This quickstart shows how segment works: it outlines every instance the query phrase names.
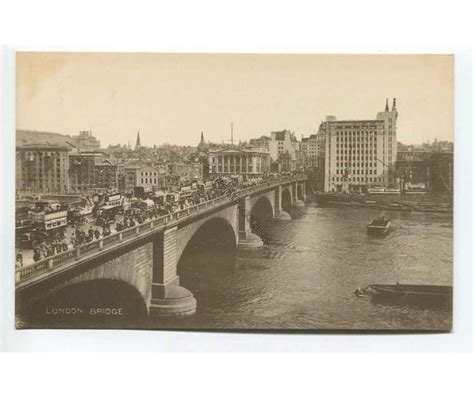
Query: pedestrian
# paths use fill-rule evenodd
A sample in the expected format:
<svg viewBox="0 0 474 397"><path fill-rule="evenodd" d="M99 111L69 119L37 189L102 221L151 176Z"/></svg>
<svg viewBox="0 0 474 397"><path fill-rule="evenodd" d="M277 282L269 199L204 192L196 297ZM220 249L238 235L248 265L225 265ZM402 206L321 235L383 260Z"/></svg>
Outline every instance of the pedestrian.
<svg viewBox="0 0 474 397"><path fill-rule="evenodd" d="M18 261L22 267L23 263L23 257L21 252L18 252L16 256L17 263Z"/></svg>
<svg viewBox="0 0 474 397"><path fill-rule="evenodd" d="M41 254L39 248L35 248L34 250L33 257L34 262L36 262L40 260L41 258Z"/></svg>
<svg viewBox="0 0 474 397"><path fill-rule="evenodd" d="M95 229L94 234L95 238L98 239L100 238L100 233L98 229Z"/></svg>

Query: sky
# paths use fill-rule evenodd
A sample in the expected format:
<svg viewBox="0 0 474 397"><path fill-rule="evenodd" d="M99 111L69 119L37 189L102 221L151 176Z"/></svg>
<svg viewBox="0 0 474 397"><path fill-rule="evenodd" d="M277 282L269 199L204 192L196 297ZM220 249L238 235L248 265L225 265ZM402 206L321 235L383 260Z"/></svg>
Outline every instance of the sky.
<svg viewBox="0 0 474 397"><path fill-rule="evenodd" d="M234 142L247 140L284 129L294 131L299 139L316 132L320 123L328 115L335 115L339 120L374 119L377 113L384 110L386 98L397 98L398 120L397 140L406 144L415 144L430 140L453 140L453 55L312 55L202 54L18 52L16 58L17 128L76 135L80 130L91 130L105 148L110 144L134 144L139 130L142 145L151 146L165 143L197 146L202 130L206 140L218 143L230 141L231 121L234 128Z"/></svg>

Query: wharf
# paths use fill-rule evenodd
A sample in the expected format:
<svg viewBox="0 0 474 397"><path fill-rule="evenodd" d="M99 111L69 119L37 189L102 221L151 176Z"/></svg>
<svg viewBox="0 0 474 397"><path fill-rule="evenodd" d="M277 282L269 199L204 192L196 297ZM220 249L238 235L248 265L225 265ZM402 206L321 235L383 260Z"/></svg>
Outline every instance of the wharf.
<svg viewBox="0 0 474 397"><path fill-rule="evenodd" d="M319 206L337 206L348 207L371 208L383 210L387 210L407 212L417 212L444 213L453 214L452 202L446 201L446 197L432 196L427 197L425 196L421 199L416 200L411 195L409 200L403 195L394 195L381 197L378 195L363 195L323 193L317 193L314 195Z"/></svg>

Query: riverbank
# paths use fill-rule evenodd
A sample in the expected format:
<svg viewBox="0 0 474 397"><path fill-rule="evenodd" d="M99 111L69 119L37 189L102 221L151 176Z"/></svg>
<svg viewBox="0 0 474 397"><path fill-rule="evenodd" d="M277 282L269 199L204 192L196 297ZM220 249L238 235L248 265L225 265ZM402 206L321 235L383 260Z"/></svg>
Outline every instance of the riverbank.
<svg viewBox="0 0 474 397"><path fill-rule="evenodd" d="M335 206L369 208L407 212L418 212L441 213L453 214L452 198L450 196L426 194L427 195L389 195L383 196L375 194L358 195L334 193L316 193L313 194L315 200L319 206Z"/></svg>

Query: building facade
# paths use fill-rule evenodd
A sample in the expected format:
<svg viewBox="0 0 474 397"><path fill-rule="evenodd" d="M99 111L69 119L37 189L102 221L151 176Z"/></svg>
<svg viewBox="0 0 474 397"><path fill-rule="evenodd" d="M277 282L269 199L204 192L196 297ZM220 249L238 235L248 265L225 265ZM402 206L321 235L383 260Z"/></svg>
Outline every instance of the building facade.
<svg viewBox="0 0 474 397"><path fill-rule="evenodd" d="M104 160L103 154L96 152L82 152L75 150L69 153L69 175L70 191L73 193L84 193L96 190L96 163Z"/></svg>
<svg viewBox="0 0 474 397"><path fill-rule="evenodd" d="M302 157L298 153L300 149L299 144L294 134L287 130L275 131L271 133L271 139L269 145L269 150L272 163L272 170L279 172L284 172L295 171L301 164Z"/></svg>
<svg viewBox="0 0 474 397"><path fill-rule="evenodd" d="M302 137L300 145L301 151L303 158L304 167L314 169L317 167L319 154L319 148L317 136L316 134L312 134L307 138Z"/></svg>
<svg viewBox="0 0 474 397"><path fill-rule="evenodd" d="M32 144L27 144L16 148L16 187L17 193L34 194L65 194L69 192L69 163L68 154L70 147L62 145Z"/></svg>
<svg viewBox="0 0 474 397"><path fill-rule="evenodd" d="M140 170L141 166L136 164L125 164L123 168L124 187L124 191L128 193L133 192L134 188L139 185L140 175Z"/></svg>
<svg viewBox="0 0 474 397"><path fill-rule="evenodd" d="M70 136L57 133L41 131L16 129L16 189L19 194L25 193L30 194L62 194L69 193L69 152L77 149L74 141Z"/></svg>
<svg viewBox="0 0 474 397"><path fill-rule="evenodd" d="M100 141L92 135L92 131L80 131L78 135L74 136L72 136L72 140L73 140L77 148L83 151L94 151L99 149L100 147Z"/></svg>
<svg viewBox="0 0 474 397"><path fill-rule="evenodd" d="M338 192L362 192L373 186L396 186L394 165L396 160L397 152L396 127L398 112L396 106L396 99L393 99L392 109L389 110L387 99L385 110L377 114L376 119L370 120L354 120L338 121L332 116L323 123L319 129L326 134L325 145L325 173L324 190Z"/></svg>
<svg viewBox="0 0 474 397"><path fill-rule="evenodd" d="M266 151L270 151L270 144L271 138L268 136L263 135L259 138L254 138L249 140L249 144L253 147L265 149Z"/></svg>
<svg viewBox="0 0 474 397"><path fill-rule="evenodd" d="M96 160L95 167L95 184L96 190L119 190L119 176L118 165L112 160L105 159L101 161Z"/></svg>
<svg viewBox="0 0 474 397"><path fill-rule="evenodd" d="M154 166L142 166L139 170L138 180L136 186L141 186L147 191L154 191L158 189L164 189L166 185L165 184L165 179L166 175L162 167Z"/></svg>
<svg viewBox="0 0 474 397"><path fill-rule="evenodd" d="M441 151L431 151L420 149L415 150L411 149L397 152L397 160L395 166L397 180L399 180L401 191L409 190L409 186L419 186L423 187L428 191L439 193L452 193L453 187L453 153L447 150Z"/></svg>
<svg viewBox="0 0 474 397"><path fill-rule="evenodd" d="M195 161L177 162L172 162L167 164L167 168L168 184L176 184L185 183L193 181L202 180L203 176L203 166L202 162L193 160Z"/></svg>
<svg viewBox="0 0 474 397"><path fill-rule="evenodd" d="M246 178L253 178L258 177L269 172L270 168L270 153L264 149L255 148L253 149L230 148L214 149L209 149L209 169L210 175L221 175L228 176L241 175Z"/></svg>

